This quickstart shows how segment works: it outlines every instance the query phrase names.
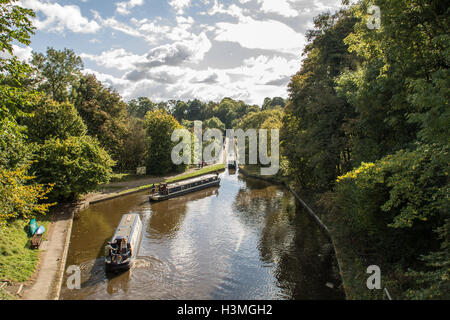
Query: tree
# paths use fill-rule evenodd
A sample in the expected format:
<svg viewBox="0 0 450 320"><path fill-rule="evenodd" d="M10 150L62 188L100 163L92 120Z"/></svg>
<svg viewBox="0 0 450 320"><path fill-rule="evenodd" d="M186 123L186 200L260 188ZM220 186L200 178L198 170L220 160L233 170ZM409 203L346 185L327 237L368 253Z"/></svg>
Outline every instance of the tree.
<svg viewBox="0 0 450 320"><path fill-rule="evenodd" d="M80 137L70 137L64 140L57 139L51 139L39 146L34 157L35 163L31 166L31 171L35 175L38 182L43 184L54 183L54 187L49 196L53 199L64 201L76 199L81 194L95 190L99 184L104 184L109 182L112 172L112 167L115 163L104 149L102 148L97 140L89 136L82 136Z"/></svg>
<svg viewBox="0 0 450 320"><path fill-rule="evenodd" d="M236 111L236 107L235 103L232 99L228 98L224 98L220 103L218 107L217 108L216 115L214 115L218 118L225 124L226 128L232 128L232 122L236 119L238 118Z"/></svg>
<svg viewBox="0 0 450 320"><path fill-rule="evenodd" d="M276 126L271 128L275 129L279 129L279 124L283 117L283 111L280 109L273 109L259 112L254 112L250 113L243 118L239 123L238 127L244 130L253 129L261 129L266 122L265 130L269 128L270 122Z"/></svg>
<svg viewBox="0 0 450 320"><path fill-rule="evenodd" d="M52 187L33 183L33 177L28 175L29 159L31 148L26 142L23 127L19 126L16 119L19 116L26 116L27 107L31 104L37 93L28 90L23 86L31 70L27 65L18 61L14 54L12 45L14 41L27 45L30 41L30 36L34 30L30 18L35 16L33 11L13 4L18 1L12 0L1 0L0 5L0 52L8 52L12 58L0 58L0 227L12 219L19 218L27 219L39 214L46 214L51 204L41 203L46 200L46 195Z"/></svg>
<svg viewBox="0 0 450 320"><path fill-rule="evenodd" d="M401 281L408 284L403 296L411 298L448 298L449 282L449 256L448 149L449 145L448 76L448 57L450 38L448 34L448 5L441 1L399 0L394 2L385 0L376 1L383 15L380 29L367 29L367 21L371 18L366 9L374 2L363 0L352 7L353 13L359 20L345 41L350 51L358 56L361 62L356 69L345 71L337 80L337 93L352 105L357 113L349 127L352 143L352 156L355 169L339 179L334 191L333 207L338 209L333 221L341 221L347 230L346 237L357 237L358 241L354 243L370 261L386 261L386 274L395 273L395 278L403 277Z"/></svg>
<svg viewBox="0 0 450 320"><path fill-rule="evenodd" d="M135 117L143 119L148 111L152 111L156 108L156 104L152 102L149 98L145 97L139 97L139 98L131 100L128 104L128 114L134 117Z"/></svg>
<svg viewBox="0 0 450 320"><path fill-rule="evenodd" d="M35 80L37 85L37 89L46 93L54 100L60 102L64 102L68 100L72 89L74 87L80 76L83 68L83 63L80 57L76 55L74 51L66 48L66 49L59 51L52 48L47 48L46 56L45 54L33 52L31 63L34 68L36 73Z"/></svg>
<svg viewBox="0 0 450 320"><path fill-rule="evenodd" d="M0 52L6 51L11 55L13 55L13 49L12 45L14 41L27 45L30 43L30 37L34 32L35 29L30 18L35 17L33 10L21 7L15 4L18 0L0 0ZM1 60L5 60L2 57Z"/></svg>
<svg viewBox="0 0 450 320"><path fill-rule="evenodd" d="M172 114L176 119L177 121L182 122L182 120L187 120L188 105L185 102L181 101L177 101L176 103L173 111Z"/></svg>
<svg viewBox="0 0 450 320"><path fill-rule="evenodd" d="M335 201L333 205L339 210L333 210L335 215L334 219L338 219L345 225L350 226L347 236L358 239L357 249L361 252L369 251L368 260L375 260L388 265L396 264L405 270L413 266L418 267L417 258L424 255L438 263L439 257L429 252L439 252L440 248L440 255L449 255L448 238L448 226L445 226L449 218L448 187L448 146L430 145L419 144L415 150L401 150L392 155L387 156L373 163L364 163L358 168L339 178L334 193ZM448 273L448 266L444 264L435 264L429 268L435 272ZM449 279L441 278L442 284L448 283ZM421 287L421 282L417 282L413 287Z"/></svg>
<svg viewBox="0 0 450 320"><path fill-rule="evenodd" d="M310 42L305 48L304 53L306 57L300 71L292 77L289 87L290 100L285 108L286 114L281 138L283 149L292 167L296 179L302 188L309 188L318 191L328 190L334 183L337 177L351 169L351 136L347 129L352 120L356 117L355 108L343 98L338 96L335 89L335 79L345 70L355 69L358 61L355 55L350 54L344 40L352 31L356 21L350 12L343 10L333 15L328 13L320 15L314 19L315 28L307 33ZM272 105L273 100L268 99L265 103L267 109Z"/></svg>
<svg viewBox="0 0 450 320"><path fill-rule="evenodd" d="M124 140L128 132L129 128L127 120L127 105L122 99L118 93L108 88L105 88L101 82L97 80L94 75L81 76L79 83L75 88L75 106L86 125L88 130L88 134L97 138L103 147L109 152L113 159L118 160L122 157L120 154L124 146ZM119 167L123 168L123 163L118 163Z"/></svg>
<svg viewBox="0 0 450 320"><path fill-rule="evenodd" d="M196 99L193 100L188 102L188 106L186 116L185 114L185 119L192 121L199 120L203 120L202 113L205 106L200 100Z"/></svg>
<svg viewBox="0 0 450 320"><path fill-rule="evenodd" d="M448 32L448 6L441 1L404 0L393 2L385 0L376 1L383 15L381 28L373 30L367 28L367 22L370 17L366 10L372 2L366 0L353 7L353 12L360 21L355 26L354 30L345 41L350 51L364 59L357 70L350 70L342 75L338 82L338 92L347 98L360 114L354 125L354 162L356 166L363 161L373 161L402 148L406 145L412 145L419 135L426 134L427 130L424 126L432 124L435 128L433 132L443 130L442 134L448 137L448 115L446 103L449 91L444 88L446 84L444 79L448 76L448 54L450 39Z"/></svg>
<svg viewBox="0 0 450 320"><path fill-rule="evenodd" d="M0 167L0 227L4 226L10 220L18 218L30 219L39 214L45 215L53 204L47 203L43 203L42 201L47 199L46 195L51 191L51 185L45 185L30 183L33 177L27 175L28 166L24 166L14 170L6 170Z"/></svg>
<svg viewBox="0 0 450 320"><path fill-rule="evenodd" d="M47 140L54 138L65 139L72 136L84 136L87 132L87 128L82 119L79 115L74 105L68 102L60 103L44 98L39 100L31 107L30 112L34 112L32 116L26 116L21 119L21 124L27 126L27 137L29 141L42 144Z"/></svg>
<svg viewBox="0 0 450 320"><path fill-rule="evenodd" d="M214 117L204 121L203 125L203 129L218 129L222 131L222 133L225 133L226 128L224 122L223 124L221 120L216 117Z"/></svg>
<svg viewBox="0 0 450 320"><path fill-rule="evenodd" d="M271 98L265 98L262 107L262 111L272 109L278 107L284 108L285 106L285 102L283 98L279 97L278 97Z"/></svg>
<svg viewBox="0 0 450 320"><path fill-rule="evenodd" d="M147 145L146 142L146 134L144 124L144 120L139 118L132 117L129 121L129 129L127 135L125 136L123 148L119 155L118 161L122 164L122 168L129 170L134 170L138 167L145 165L145 157Z"/></svg>
<svg viewBox="0 0 450 320"><path fill-rule="evenodd" d="M147 171L150 173L155 173L162 174L174 171L185 170L185 165L176 166L176 165L172 163L171 154L173 147L179 143L175 142L171 142L171 135L175 129L181 129L182 127L174 117L163 110L157 110L152 112L148 112L145 118L145 126L147 135L148 151L146 163L147 163Z"/></svg>

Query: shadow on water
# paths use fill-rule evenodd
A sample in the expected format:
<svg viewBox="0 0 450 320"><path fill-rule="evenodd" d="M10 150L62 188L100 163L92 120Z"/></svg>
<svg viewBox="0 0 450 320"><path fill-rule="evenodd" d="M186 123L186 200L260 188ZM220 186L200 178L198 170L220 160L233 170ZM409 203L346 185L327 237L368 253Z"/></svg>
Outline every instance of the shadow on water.
<svg viewBox="0 0 450 320"><path fill-rule="evenodd" d="M258 247L261 255L261 259L267 265L274 265L274 273L280 287L288 299L345 299L344 293L340 288L341 282L332 245L316 224L302 208L296 205L295 199L288 191L277 197L273 197L279 187L271 185L263 181L251 179L246 179L246 188L239 191L233 204L238 217L245 224L254 228L260 228L261 232Z"/></svg>
<svg viewBox="0 0 450 320"><path fill-rule="evenodd" d="M219 188L217 187L202 190L165 201L155 203L151 205L152 213L149 222L147 236L150 238L158 238L156 239L175 236L182 225L187 209L188 204L194 201L215 195L215 196L219 196Z"/></svg>

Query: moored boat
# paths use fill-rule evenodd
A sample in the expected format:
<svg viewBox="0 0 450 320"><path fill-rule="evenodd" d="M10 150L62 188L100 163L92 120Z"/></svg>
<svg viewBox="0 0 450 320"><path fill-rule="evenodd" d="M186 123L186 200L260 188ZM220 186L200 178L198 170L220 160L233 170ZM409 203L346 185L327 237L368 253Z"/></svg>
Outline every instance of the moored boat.
<svg viewBox="0 0 450 320"><path fill-rule="evenodd" d="M218 172L217 174L212 174L206 175L199 177L170 184L161 184L157 190L155 189L151 191L150 200L152 202L156 202L165 200L179 196L185 194L203 189L220 185L220 180Z"/></svg>
<svg viewBox="0 0 450 320"><path fill-rule="evenodd" d="M130 269L138 253L142 235L142 223L139 214L132 213L134 214L124 214L110 242L109 241L105 248L106 251L105 264L108 271L124 271Z"/></svg>
<svg viewBox="0 0 450 320"><path fill-rule="evenodd" d="M228 168L231 169L236 169L237 167L237 162L234 156L234 155L229 154L231 155L228 155L227 164Z"/></svg>

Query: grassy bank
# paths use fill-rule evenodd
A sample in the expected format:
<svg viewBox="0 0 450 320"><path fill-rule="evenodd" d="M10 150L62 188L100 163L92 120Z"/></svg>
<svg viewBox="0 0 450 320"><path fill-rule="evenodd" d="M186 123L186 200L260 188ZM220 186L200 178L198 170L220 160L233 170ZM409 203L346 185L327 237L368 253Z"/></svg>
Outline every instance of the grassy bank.
<svg viewBox="0 0 450 320"><path fill-rule="evenodd" d="M35 270L38 262L39 251L30 249L30 238L28 234L28 223L23 220L20 219L10 222L6 227L0 229L0 280L8 280L17 283L29 281ZM43 225L48 231L49 221L47 217L44 221L38 221L38 225ZM12 298L13 297L3 290L0 293L0 299Z"/></svg>
<svg viewBox="0 0 450 320"><path fill-rule="evenodd" d="M261 173L261 166L259 165L240 165L239 168L240 170L244 170L248 175L253 176L257 178L263 179L270 182L282 184L284 183L289 184L289 178L282 175L280 171L275 175L267 176L262 176Z"/></svg>
<svg viewBox="0 0 450 320"><path fill-rule="evenodd" d="M187 173L182 175L167 179L165 183L171 183L187 179L192 178L210 173L215 173L213 172L224 170L225 168L225 164L216 164L218 165L214 165L202 168L202 169Z"/></svg>

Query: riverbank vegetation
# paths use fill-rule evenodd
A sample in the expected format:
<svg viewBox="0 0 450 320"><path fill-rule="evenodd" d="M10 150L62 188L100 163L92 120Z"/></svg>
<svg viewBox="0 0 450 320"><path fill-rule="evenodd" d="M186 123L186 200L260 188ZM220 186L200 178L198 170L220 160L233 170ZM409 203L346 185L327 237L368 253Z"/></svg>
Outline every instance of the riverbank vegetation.
<svg viewBox="0 0 450 320"><path fill-rule="evenodd" d="M301 69L292 79L289 86L290 97L283 122L283 151L289 161L291 171L299 189L312 190L319 195L315 204L327 213L325 219L333 234L344 271L343 277L348 298L383 298L382 290L368 291L366 285L366 268L376 263L382 270L383 284L395 299L427 299L450 298L450 267L448 182L449 92L449 62L448 7L438 1L381 1L374 1L382 10L381 28L368 29L368 22L371 17L367 12L369 1L362 1L335 14L323 14L315 19L315 28L308 33L309 42L304 51L305 60Z"/></svg>

